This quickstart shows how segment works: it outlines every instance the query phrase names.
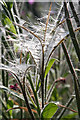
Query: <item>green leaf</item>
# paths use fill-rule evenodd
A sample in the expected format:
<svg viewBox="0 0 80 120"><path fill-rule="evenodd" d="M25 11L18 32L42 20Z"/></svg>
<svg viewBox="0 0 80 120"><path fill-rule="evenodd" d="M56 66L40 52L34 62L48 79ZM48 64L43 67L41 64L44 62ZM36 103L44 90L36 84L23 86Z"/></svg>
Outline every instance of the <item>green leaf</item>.
<svg viewBox="0 0 80 120"><path fill-rule="evenodd" d="M57 59L53 58L51 59L50 60L47 66L45 72L45 74L44 79L50 70L52 66L56 59L58 61Z"/></svg>
<svg viewBox="0 0 80 120"><path fill-rule="evenodd" d="M9 109L13 107L13 105L14 105L12 100L8 100L7 103L7 109ZM9 111L11 117L12 114L12 111Z"/></svg>
<svg viewBox="0 0 80 120"><path fill-rule="evenodd" d="M12 22L8 17L3 14L2 15L2 22L3 26L4 26L13 33L16 34L16 31L14 25L13 26Z"/></svg>
<svg viewBox="0 0 80 120"><path fill-rule="evenodd" d="M46 118L47 119L48 118L52 118L52 117L55 113L57 111L58 107L55 103L50 103L46 105L43 110L41 114L41 119L44 120Z"/></svg>

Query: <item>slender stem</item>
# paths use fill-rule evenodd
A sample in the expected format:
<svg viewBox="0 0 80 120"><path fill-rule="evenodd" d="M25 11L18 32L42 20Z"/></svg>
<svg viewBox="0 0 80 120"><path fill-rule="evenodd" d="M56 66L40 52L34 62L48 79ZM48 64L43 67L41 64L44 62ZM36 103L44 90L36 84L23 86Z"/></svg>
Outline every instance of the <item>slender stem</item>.
<svg viewBox="0 0 80 120"><path fill-rule="evenodd" d="M59 12L55 21L54 26L57 26L54 28L57 28L58 24L60 21L62 16L61 15L63 11L63 4L64 6L63 2L59 10ZM55 29L53 28L50 33L50 34L54 33Z"/></svg>
<svg viewBox="0 0 80 120"><path fill-rule="evenodd" d="M77 75L75 71L72 63L69 55L66 47L64 43L62 43L62 47L65 55L66 57L67 62L69 66L71 72L74 80L74 86L76 97L77 106L78 110L79 118L80 116L80 88L79 90L80 87Z"/></svg>
<svg viewBox="0 0 80 120"><path fill-rule="evenodd" d="M72 41L77 55L80 62L80 49L76 38L75 33L74 33L72 24L70 18L69 13L67 8L67 4L68 3L64 2L64 7L65 13L66 21L68 28L70 36Z"/></svg>
<svg viewBox="0 0 80 120"><path fill-rule="evenodd" d="M74 98L74 96L71 96L67 103L66 102L65 109L64 107L57 119L58 120L60 120L66 110L66 106L67 108L72 102Z"/></svg>
<svg viewBox="0 0 80 120"><path fill-rule="evenodd" d="M30 103L29 105L28 99L26 93L26 92L23 87L18 77L13 73L17 79L19 84L22 91L23 96L27 107L30 115L32 119L33 120L35 120L33 112L31 110Z"/></svg>
<svg viewBox="0 0 80 120"><path fill-rule="evenodd" d="M20 19L20 14L19 16L17 5L16 0L14 0L13 9L14 14L18 16ZM21 33L22 33L22 29L20 28L19 28L16 27L18 32L19 33L20 32ZM16 17L16 19L14 19L16 24L16 22L19 23L20 23L20 20ZM18 29L20 30L18 31Z"/></svg>
<svg viewBox="0 0 80 120"><path fill-rule="evenodd" d="M78 28L80 25L80 21L77 14L73 4L73 2L69 2L69 4L73 14L75 22L76 22ZM79 82L80 80L80 76L79 78L80 74L79 72L78 74ZM80 44L79 40L80 42L80 37L78 37L78 41ZM78 69L80 69L80 64L79 66L80 62L78 65ZM79 31L80 33L80 30Z"/></svg>
<svg viewBox="0 0 80 120"><path fill-rule="evenodd" d="M9 118L7 117L3 111L2 112L2 119L9 120Z"/></svg>
<svg viewBox="0 0 80 120"><path fill-rule="evenodd" d="M4 75L4 70L2 70L2 83L3 83L3 85L5 86L5 75ZM3 44L1 43L1 55L3 55L4 54L4 47L3 47ZM4 60L3 57L1 57L1 63L3 63L4 64ZM1 41L2 42L2 41Z"/></svg>
<svg viewBox="0 0 80 120"><path fill-rule="evenodd" d="M30 75L29 74L29 79L28 77L31 87L32 88L35 99L37 106L37 110L40 117L40 108L37 95L37 91L35 91L34 86L31 79Z"/></svg>
<svg viewBox="0 0 80 120"><path fill-rule="evenodd" d="M61 57L61 46L59 46L58 51L58 60L60 61ZM58 67L60 71L60 62L59 63L58 61Z"/></svg>
<svg viewBox="0 0 80 120"><path fill-rule="evenodd" d="M8 76L8 72L6 70L5 82L5 86L8 87L8 78L9 80ZM6 97L6 102L7 104L8 97L6 93L5 92L6 96L5 99ZM6 58L8 61L8 54L6 54ZM8 62L6 61L7 66L8 64Z"/></svg>
<svg viewBox="0 0 80 120"><path fill-rule="evenodd" d="M6 72L6 79L5 86L8 87L8 72ZM8 54L6 54L6 59L8 60ZM7 60L6 63L8 66L8 62Z"/></svg>
<svg viewBox="0 0 80 120"><path fill-rule="evenodd" d="M69 2L70 7L72 11L74 18L77 24L77 28L78 27L80 26L80 22L75 10L73 3L74 2Z"/></svg>
<svg viewBox="0 0 80 120"><path fill-rule="evenodd" d="M41 76L41 82L42 94L42 109L44 106L44 44L42 47L42 63Z"/></svg>
<svg viewBox="0 0 80 120"><path fill-rule="evenodd" d="M32 119L33 120L35 120L34 116L31 110L31 108L29 104L28 99L26 95L26 93L22 87L23 98L24 97L26 104L27 107L30 115Z"/></svg>
<svg viewBox="0 0 80 120"><path fill-rule="evenodd" d="M24 118L23 117L23 112L21 108L20 113L20 119ZM23 106L22 101L20 98L20 106Z"/></svg>
<svg viewBox="0 0 80 120"><path fill-rule="evenodd" d="M46 98L47 92L47 84L48 80L47 82L48 75L47 74L45 81L45 104L47 100Z"/></svg>
<svg viewBox="0 0 80 120"><path fill-rule="evenodd" d="M2 70L2 82L3 86L6 86L6 81L5 72L6 71ZM4 53L4 47L2 43L2 38L1 41L1 54L3 57ZM7 95L5 91L4 94L2 92L2 98L5 98L7 104ZM4 60L2 56L1 59L1 63L4 64ZM4 106L3 105L5 104L2 104L2 111L3 109ZM8 112L8 114L10 118L10 114ZM2 116L3 116L3 115L2 114Z"/></svg>
<svg viewBox="0 0 80 120"><path fill-rule="evenodd" d="M12 60L14 60L14 55L8 43L5 39L3 35L2 37L2 42L4 45L6 49L9 49L7 51Z"/></svg>
<svg viewBox="0 0 80 120"><path fill-rule="evenodd" d="M56 82L57 81L53 81L53 83L49 90L47 95L46 102L49 102L51 96L54 89L53 89Z"/></svg>
<svg viewBox="0 0 80 120"><path fill-rule="evenodd" d="M38 39L41 44L42 47L42 40L39 38L41 37L39 37L33 32L27 28L24 28L26 27L19 25L21 24L17 24L13 22L13 24L18 26L26 31L30 33Z"/></svg>
<svg viewBox="0 0 80 120"><path fill-rule="evenodd" d="M46 65L47 66L49 60L51 56L57 47L71 35L69 34L68 34L61 40L60 41L56 46L55 45L49 55L47 60ZM80 27L78 27L78 28L73 31L76 32L80 30ZM47 67L45 67L45 68L46 68Z"/></svg>
<svg viewBox="0 0 80 120"><path fill-rule="evenodd" d="M2 8L3 8L7 16L10 18L10 13L9 12L3 4L2 3Z"/></svg>
<svg viewBox="0 0 80 120"><path fill-rule="evenodd" d="M26 92L27 90L27 94L34 107L37 109L38 108L34 102L33 98L32 98L30 93L27 89Z"/></svg>

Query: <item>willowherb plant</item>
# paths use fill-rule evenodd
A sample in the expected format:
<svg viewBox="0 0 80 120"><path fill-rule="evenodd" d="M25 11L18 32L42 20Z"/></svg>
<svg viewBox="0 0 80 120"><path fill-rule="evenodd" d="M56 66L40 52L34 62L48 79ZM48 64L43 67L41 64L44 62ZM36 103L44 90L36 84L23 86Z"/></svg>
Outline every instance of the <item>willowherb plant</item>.
<svg viewBox="0 0 80 120"><path fill-rule="evenodd" d="M57 102L50 101L52 94L57 83L63 82L66 81L65 78L59 78L53 82L52 86L48 89L49 74L50 69L52 69L54 63L60 63L60 61L56 58L56 54L55 53L55 58L52 57L55 50L62 44L62 47L65 55L71 72L74 78L75 93L77 102L77 106L79 115L80 115L79 108L80 110L79 103L80 100L79 95L80 97L79 88L79 83L78 78L72 63L65 45L63 42L70 36L71 36L71 39L73 39L69 28L68 21L70 24L70 20L74 18L73 17L69 19L69 16L66 16L66 15L68 11L66 9L65 12L65 16L64 13L61 15L63 8L67 9L67 3L62 3L59 9L59 11L58 15L55 20L51 15L50 17L52 5L52 2L50 6L49 11L49 12L47 16L43 18L39 18L36 24L34 26L32 23L28 23L20 18L16 2L1 2L2 10L2 21L1 19L2 24L1 28L2 34L1 40L2 44L2 64L0 64L0 68L2 71L2 75L3 85L0 85L0 89L4 91L9 93L14 96L19 100L20 100L20 103L16 102L16 98L12 99L12 97L5 93L5 96L3 96L6 100L7 106L6 108L8 115L4 115L4 111L2 112L4 118L13 118L11 110L17 109L21 109L21 120L24 113L22 110L26 110L24 111L27 112L26 118L30 117L34 120L36 118L44 119L47 118L54 118L56 115L56 118L60 119L63 115L64 111L67 109L73 112L78 112L68 107L74 98L72 95L66 106L62 105ZM79 55L78 53L79 49L79 45L77 44L78 48L75 47L75 43L72 41L73 43L78 57L79 59ZM65 25L65 20L67 23L69 31L64 29L62 25ZM74 28L73 33L74 33L80 30L80 29L79 25L78 28ZM59 107L64 108L64 110L60 112L58 108ZM16 4L16 8L15 6L13 10L13 4ZM11 79L9 74L7 73L11 73ZM2 102L2 103L4 107L6 105ZM29 113L31 115L28 115L28 111ZM16 81L15 84L13 81ZM2 97L1 99L0 100L2 101ZM10 85L13 84L14 83L14 85ZM45 21L46 18L46 23ZM5 46L5 51L4 49ZM8 72L3 72L6 71Z"/></svg>

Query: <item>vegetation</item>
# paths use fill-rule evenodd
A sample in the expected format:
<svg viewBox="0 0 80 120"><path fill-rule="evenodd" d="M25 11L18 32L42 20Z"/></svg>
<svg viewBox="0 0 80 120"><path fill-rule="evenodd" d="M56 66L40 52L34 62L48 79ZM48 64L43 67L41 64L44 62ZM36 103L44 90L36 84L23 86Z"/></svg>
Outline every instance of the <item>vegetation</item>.
<svg viewBox="0 0 80 120"><path fill-rule="evenodd" d="M58 6L57 14L53 15L54 11L52 11L53 3L50 4L48 15L38 19L36 23L32 23L27 15L27 21L22 19L19 13L16 1L14 2L10 2L0 1L1 9L1 16L2 14L0 26L1 48L1 61L0 68L1 72L0 89L1 96L0 97L0 101L2 105L1 113L0 118L6 119L22 119L31 118L32 120L39 119L43 120L48 118L54 120L61 120L65 118L73 119L73 118L77 119L80 118L80 79L80 48L79 44L80 38L80 25L79 14L77 14L74 3L72 2L67 3L67 2L56 3ZM69 13L71 9L72 14Z"/></svg>

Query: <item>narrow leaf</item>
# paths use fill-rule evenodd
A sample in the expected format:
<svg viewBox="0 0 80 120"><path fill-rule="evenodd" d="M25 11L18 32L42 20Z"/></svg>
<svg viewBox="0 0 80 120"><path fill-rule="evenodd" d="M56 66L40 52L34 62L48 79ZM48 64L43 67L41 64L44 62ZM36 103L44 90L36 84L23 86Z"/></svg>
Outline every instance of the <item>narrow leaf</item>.
<svg viewBox="0 0 80 120"><path fill-rule="evenodd" d="M51 59L50 60L47 66L45 72L45 74L44 79L50 70L52 66L56 59L58 61L57 59L53 58Z"/></svg>
<svg viewBox="0 0 80 120"><path fill-rule="evenodd" d="M4 27L5 25L7 29L8 28L12 33L16 34L16 31L14 25L13 25L11 20L6 16L3 14L2 15L2 23Z"/></svg>

